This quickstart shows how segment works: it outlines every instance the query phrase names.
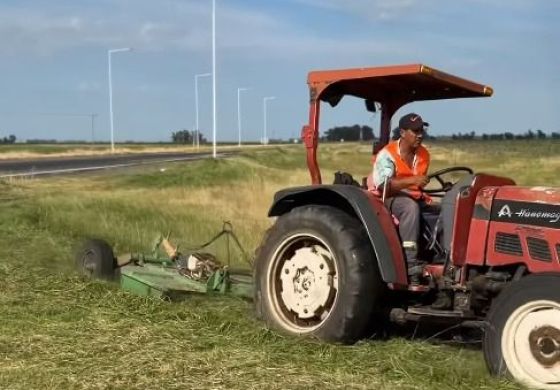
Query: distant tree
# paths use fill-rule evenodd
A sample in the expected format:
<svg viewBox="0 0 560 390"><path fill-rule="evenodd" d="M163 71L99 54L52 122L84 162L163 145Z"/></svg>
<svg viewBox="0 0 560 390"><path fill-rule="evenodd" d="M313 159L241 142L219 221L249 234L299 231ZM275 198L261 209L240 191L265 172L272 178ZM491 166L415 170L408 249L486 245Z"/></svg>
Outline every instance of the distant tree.
<svg viewBox="0 0 560 390"><path fill-rule="evenodd" d="M546 139L547 137L545 133L540 129L539 129L535 132L537 132L537 138L540 139Z"/></svg>
<svg viewBox="0 0 560 390"><path fill-rule="evenodd" d="M12 134L7 137L4 137L0 139L0 143L3 144L14 144L16 141L16 136Z"/></svg>
<svg viewBox="0 0 560 390"><path fill-rule="evenodd" d="M172 133L171 138L173 143L186 144L192 144L196 137L195 132L184 129ZM199 141L200 144L203 144L207 142L206 138L201 134L203 133L198 133Z"/></svg>
<svg viewBox="0 0 560 390"><path fill-rule="evenodd" d="M463 134L460 132L457 134L452 134L452 139L455 140L474 140L476 136L476 132L472 131L471 132Z"/></svg>
<svg viewBox="0 0 560 390"><path fill-rule="evenodd" d="M367 126L362 126L362 130L363 138L364 141L373 140L374 138L373 129L370 127L366 125Z"/></svg>
<svg viewBox="0 0 560 390"><path fill-rule="evenodd" d="M191 131L185 130L178 130L180 131L172 132L171 138L173 143L186 144L191 144L193 141L193 136Z"/></svg>
<svg viewBox="0 0 560 390"><path fill-rule="evenodd" d="M505 137L503 133L498 133L496 134L492 134L489 136L490 140L503 140Z"/></svg>
<svg viewBox="0 0 560 390"><path fill-rule="evenodd" d="M344 126L334 127L327 130L324 134L324 138L328 141L340 141L342 138L346 141L356 141L360 140L367 141L374 139L373 130L370 126L361 126L356 124L352 126Z"/></svg>

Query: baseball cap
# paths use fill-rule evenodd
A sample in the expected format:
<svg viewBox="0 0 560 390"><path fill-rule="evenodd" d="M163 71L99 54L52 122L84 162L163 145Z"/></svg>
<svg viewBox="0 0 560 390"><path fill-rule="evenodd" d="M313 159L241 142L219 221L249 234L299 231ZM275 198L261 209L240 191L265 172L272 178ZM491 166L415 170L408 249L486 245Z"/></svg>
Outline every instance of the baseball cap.
<svg viewBox="0 0 560 390"><path fill-rule="evenodd" d="M419 130L425 127L429 126L429 123L423 121L420 115L414 113L410 113L403 116L399 121L399 128L402 129Z"/></svg>

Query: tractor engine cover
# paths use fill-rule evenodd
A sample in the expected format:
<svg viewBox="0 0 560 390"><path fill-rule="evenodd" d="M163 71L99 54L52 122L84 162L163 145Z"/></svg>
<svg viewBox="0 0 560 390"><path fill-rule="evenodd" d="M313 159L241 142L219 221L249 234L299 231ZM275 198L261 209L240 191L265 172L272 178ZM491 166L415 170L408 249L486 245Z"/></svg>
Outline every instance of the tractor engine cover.
<svg viewBox="0 0 560 390"><path fill-rule="evenodd" d="M560 272L560 190L546 187L527 187L505 186L498 188L491 207L487 251L487 264L496 266L519 263L525 263L531 272Z"/></svg>

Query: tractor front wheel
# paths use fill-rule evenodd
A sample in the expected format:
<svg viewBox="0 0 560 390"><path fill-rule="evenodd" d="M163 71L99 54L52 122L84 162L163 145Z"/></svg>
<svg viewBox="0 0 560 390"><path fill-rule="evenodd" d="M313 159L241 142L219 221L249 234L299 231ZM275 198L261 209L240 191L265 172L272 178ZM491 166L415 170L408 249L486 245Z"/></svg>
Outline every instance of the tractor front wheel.
<svg viewBox="0 0 560 390"><path fill-rule="evenodd" d="M274 226L270 229L257 253L255 264L255 303L257 314L269 327L288 334L312 336L327 341L347 343L353 343L363 336L374 312L379 306L384 287L369 239L360 221L344 212L333 207L312 205L297 208L279 217Z"/></svg>
<svg viewBox="0 0 560 390"><path fill-rule="evenodd" d="M500 293L493 303L487 317L487 328L484 335L483 344L484 357L491 373L498 376L508 376L532 388L547 389L560 389L560 275L543 274L541 275L531 275L512 283Z"/></svg>
<svg viewBox="0 0 560 390"><path fill-rule="evenodd" d="M89 239L83 243L76 252L75 259L75 263L76 267L80 273L90 278L95 278L100 279L111 280L115 278L115 271L117 268L117 262L114 256L112 248L106 241L98 239Z"/></svg>

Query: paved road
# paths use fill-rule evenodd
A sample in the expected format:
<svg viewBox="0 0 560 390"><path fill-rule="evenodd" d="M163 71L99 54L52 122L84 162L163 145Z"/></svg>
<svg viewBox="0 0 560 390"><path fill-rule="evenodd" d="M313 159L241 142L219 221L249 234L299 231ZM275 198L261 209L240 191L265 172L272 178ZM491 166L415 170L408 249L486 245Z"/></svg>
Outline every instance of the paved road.
<svg viewBox="0 0 560 390"><path fill-rule="evenodd" d="M145 154L109 155L93 156L86 156L28 159L0 160L0 178L35 175L50 175L118 168L157 163L178 161L197 160L211 157L212 153L147 153ZM234 153L220 153L218 157L225 157Z"/></svg>

